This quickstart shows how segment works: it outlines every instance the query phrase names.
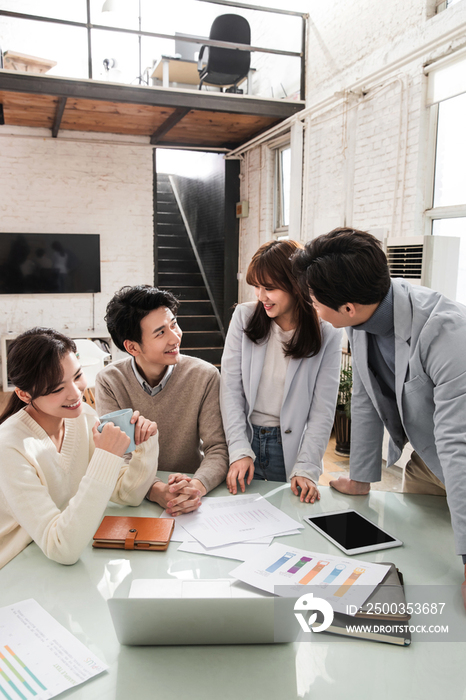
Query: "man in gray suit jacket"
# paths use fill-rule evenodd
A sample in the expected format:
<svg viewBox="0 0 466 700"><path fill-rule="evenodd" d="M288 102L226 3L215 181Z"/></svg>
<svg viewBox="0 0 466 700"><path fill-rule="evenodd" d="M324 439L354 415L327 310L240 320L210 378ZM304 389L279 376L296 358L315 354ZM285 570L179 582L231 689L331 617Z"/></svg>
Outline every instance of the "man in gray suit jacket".
<svg viewBox="0 0 466 700"><path fill-rule="evenodd" d="M413 286L401 279L390 280L387 262L379 241L368 233L351 229L336 229L312 241L295 257L295 270L303 284L308 287L318 314L337 328L346 327L351 344L353 361L353 382L350 478L342 477L330 484L340 492L355 495L369 493L371 483L381 479L382 445L384 425L390 434L387 466L395 463L408 440L414 448L404 481L410 492L437 494L446 493L451 515L457 554L462 555L466 573L466 308L427 288ZM462 592L466 607L466 579Z"/></svg>

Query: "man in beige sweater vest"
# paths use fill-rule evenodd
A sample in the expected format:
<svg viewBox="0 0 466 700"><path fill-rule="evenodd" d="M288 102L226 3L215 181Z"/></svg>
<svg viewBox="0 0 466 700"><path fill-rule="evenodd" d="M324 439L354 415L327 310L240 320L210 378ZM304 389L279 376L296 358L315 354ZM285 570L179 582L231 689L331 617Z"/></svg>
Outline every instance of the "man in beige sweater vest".
<svg viewBox="0 0 466 700"><path fill-rule="evenodd" d="M105 319L110 334L116 346L129 354L129 358L110 364L97 375L95 396L97 412L101 415L124 408L132 408L157 424L159 432L159 455L158 470L176 472L170 476L168 485L157 479L147 494L148 499L158 503L172 515L193 511L200 505L201 497L224 480L228 470L228 455L219 406L219 372L214 366L200 359L179 354L182 332L177 323L176 314L179 303L171 293L146 285L140 285L133 287L123 287L109 302Z"/></svg>

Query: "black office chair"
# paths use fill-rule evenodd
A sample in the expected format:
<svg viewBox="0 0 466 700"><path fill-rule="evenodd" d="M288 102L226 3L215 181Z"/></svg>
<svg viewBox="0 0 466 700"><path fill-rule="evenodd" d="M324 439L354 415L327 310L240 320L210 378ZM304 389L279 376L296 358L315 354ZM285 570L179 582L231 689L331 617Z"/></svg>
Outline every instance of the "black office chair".
<svg viewBox="0 0 466 700"><path fill-rule="evenodd" d="M226 92L243 93L236 85L247 76L250 66L250 52L202 45L199 54L198 68L200 80L199 91L204 83L222 87L231 86ZM226 41L238 44L250 44L251 36L249 23L244 17L233 14L226 14L218 17L213 22L209 36L210 40Z"/></svg>

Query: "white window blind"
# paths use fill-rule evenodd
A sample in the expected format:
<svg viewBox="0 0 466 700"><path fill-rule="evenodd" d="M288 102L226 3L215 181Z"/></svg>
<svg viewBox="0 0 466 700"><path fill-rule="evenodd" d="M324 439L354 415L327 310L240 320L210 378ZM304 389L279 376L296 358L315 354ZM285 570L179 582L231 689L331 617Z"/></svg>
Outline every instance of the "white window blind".
<svg viewBox="0 0 466 700"><path fill-rule="evenodd" d="M434 63L424 69L428 77L427 107L465 92L466 92L466 52L462 51L452 56Z"/></svg>

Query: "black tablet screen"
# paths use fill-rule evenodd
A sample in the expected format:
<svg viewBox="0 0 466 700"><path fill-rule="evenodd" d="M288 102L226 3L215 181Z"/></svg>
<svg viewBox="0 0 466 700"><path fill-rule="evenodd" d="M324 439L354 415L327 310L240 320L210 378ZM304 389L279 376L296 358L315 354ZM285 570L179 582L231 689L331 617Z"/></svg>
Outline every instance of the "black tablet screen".
<svg viewBox="0 0 466 700"><path fill-rule="evenodd" d="M364 518L354 511L328 515L314 516L307 519L336 541L347 550L356 549L362 547L385 543L395 542L395 539L381 530L375 525Z"/></svg>

